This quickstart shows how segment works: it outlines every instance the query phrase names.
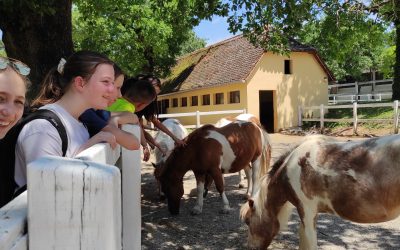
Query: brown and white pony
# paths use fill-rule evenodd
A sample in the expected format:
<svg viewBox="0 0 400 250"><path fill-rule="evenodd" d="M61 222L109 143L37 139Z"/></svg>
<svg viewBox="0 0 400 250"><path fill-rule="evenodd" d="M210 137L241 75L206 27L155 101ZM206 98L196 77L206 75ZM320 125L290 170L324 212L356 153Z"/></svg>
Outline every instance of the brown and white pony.
<svg viewBox="0 0 400 250"><path fill-rule="evenodd" d="M215 123L215 127L219 128L227 125L233 122L238 121L243 121L252 122L254 123L261 128L263 128L259 120L255 115L246 113L247 114L241 114L235 117L230 116L222 118ZM248 168L247 166L244 170L247 181L247 194L250 194L250 187L252 186L251 171L251 167L250 164ZM212 179L211 179L207 177L205 185L205 196L207 193L209 188L212 183ZM238 171L238 176L239 178L238 187L241 188L244 186L241 184L241 171ZM269 137L268 140L269 142Z"/></svg>
<svg viewBox="0 0 400 250"><path fill-rule="evenodd" d="M206 125L193 131L186 139L186 146L180 147L176 147L167 159L161 170L160 178L162 189L168 200L168 207L171 214L178 214L180 207L180 200L184 193L183 186L183 176L191 169L194 173L197 184L197 203L193 209L191 214L198 214L202 213L204 186L206 175L211 175L215 183L216 187L222 198L223 206L222 212L228 213L230 209L229 202L224 191L224 186L223 173L233 173L239 171L247 166L251 161L252 167L253 191L255 186L259 184L259 179L266 171L269 166L269 143L266 139L265 132L256 125L250 122L245 122L237 121L221 128L217 128L212 125Z"/></svg>
<svg viewBox="0 0 400 250"><path fill-rule="evenodd" d="M391 220L397 217L400 213L400 135L394 135L354 142L339 142L325 136L312 136L306 140L292 151L281 157L273 166L269 173L261 181L260 188L248 202L242 206L240 215L242 219L248 226L248 242L250 248L261 249L267 248L280 229L284 229L291 214L293 206L297 209L301 222L299 232L300 249L317 249L317 243L316 222L318 213L331 213L351 221L361 223L376 223Z"/></svg>

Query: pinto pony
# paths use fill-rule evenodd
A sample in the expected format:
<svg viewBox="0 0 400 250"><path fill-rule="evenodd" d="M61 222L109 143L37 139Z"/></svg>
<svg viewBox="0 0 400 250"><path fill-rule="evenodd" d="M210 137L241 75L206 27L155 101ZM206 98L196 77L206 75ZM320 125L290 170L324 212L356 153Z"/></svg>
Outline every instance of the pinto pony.
<svg viewBox="0 0 400 250"><path fill-rule="evenodd" d="M397 217L400 213L400 135L394 135L354 142L339 142L325 136L312 136L306 140L292 151L281 157L273 166L269 173L261 181L260 188L248 202L242 206L240 214L242 219L248 226L248 242L250 248L261 249L266 249L279 231L287 225L293 206L297 209L301 222L299 229L300 249L317 249L317 241L316 222L318 213L331 213L351 221L359 223L376 223L391 220Z"/></svg>
<svg viewBox="0 0 400 250"><path fill-rule="evenodd" d="M178 214L180 207L180 200L184 193L183 186L183 176L191 169L194 173L197 184L197 203L193 209L191 214L198 214L202 213L204 186L206 175L210 175L214 180L216 187L222 198L223 204L222 212L228 213L230 209L229 202L224 191L224 186L223 173L232 173L237 172L246 167L251 163L252 167L253 189L258 184L260 176L266 173L270 161L268 149L270 148L264 131L256 125L250 122L235 122L221 128L217 128L212 125L206 125L193 131L186 139L186 146L175 148L166 161L161 171L160 178L162 189L168 200L168 208L171 214Z"/></svg>
<svg viewBox="0 0 400 250"><path fill-rule="evenodd" d="M159 170L158 166L169 156L175 147L175 143L173 139L168 135L161 131L158 131L155 137L155 141L159 144L166 153L165 155L156 147L154 151L156 163L152 163L155 169L154 174L157 181L158 191L159 191L160 199L165 199L164 194L162 193L159 181ZM168 118L161 123L168 129L179 139L184 139L188 134L187 129L176 119Z"/></svg>
<svg viewBox="0 0 400 250"><path fill-rule="evenodd" d="M222 118L215 123L215 127L219 128L227 125L233 122L237 121L241 121L252 122L254 123L261 128L263 128L258 118L252 114L241 114L235 117L230 116ZM244 170L247 181L247 194L250 194L249 190L252 185L251 172L251 167L250 164L248 168L247 166ZM207 176L205 186L205 192L204 196L206 196L208 190L212 183L212 179ZM243 186L241 183L241 171L238 171L239 182L238 185L239 188L242 188ZM268 158L271 158L270 154ZM268 140L269 142L269 137ZM269 151L270 153L270 148Z"/></svg>

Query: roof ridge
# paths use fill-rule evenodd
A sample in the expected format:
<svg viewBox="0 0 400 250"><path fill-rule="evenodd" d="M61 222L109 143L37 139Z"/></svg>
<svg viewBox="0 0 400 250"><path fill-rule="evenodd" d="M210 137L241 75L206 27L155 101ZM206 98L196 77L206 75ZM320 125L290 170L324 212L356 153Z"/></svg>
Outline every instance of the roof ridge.
<svg viewBox="0 0 400 250"><path fill-rule="evenodd" d="M224 44L240 38L243 37L243 34L239 34L221 41L211 45L207 46L203 48L198 49L190 53L184 55L177 58L177 62L178 61L182 59L199 53L204 51L205 50L210 50L213 48L220 46Z"/></svg>

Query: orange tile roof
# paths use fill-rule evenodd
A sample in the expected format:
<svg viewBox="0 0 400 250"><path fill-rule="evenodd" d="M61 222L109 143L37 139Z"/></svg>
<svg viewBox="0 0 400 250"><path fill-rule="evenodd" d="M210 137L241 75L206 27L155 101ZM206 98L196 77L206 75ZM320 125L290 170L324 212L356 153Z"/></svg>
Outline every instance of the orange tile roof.
<svg viewBox="0 0 400 250"><path fill-rule="evenodd" d="M171 69L172 75L163 81L162 90L161 95L174 92L185 91L201 88L217 86L232 83L243 83L263 54L264 50L253 45L242 35L238 35L221 42L198 50L179 58L176 65ZM310 52L320 59L315 49L312 47L301 44L293 39L291 39L291 51L299 51ZM321 60L318 61L324 69L329 71L323 62Z"/></svg>

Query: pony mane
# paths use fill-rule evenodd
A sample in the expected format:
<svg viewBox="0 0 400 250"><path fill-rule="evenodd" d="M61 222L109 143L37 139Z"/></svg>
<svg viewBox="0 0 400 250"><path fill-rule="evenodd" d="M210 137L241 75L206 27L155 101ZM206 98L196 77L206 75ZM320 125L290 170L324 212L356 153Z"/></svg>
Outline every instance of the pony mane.
<svg viewBox="0 0 400 250"><path fill-rule="evenodd" d="M255 214L261 218L263 209L264 209L264 205L266 201L268 193L268 188L269 184L275 182L280 175L282 171L286 166L285 164L286 160L288 157L300 144L299 144L283 153L273 165L268 173L260 178L260 184L257 191L256 192L252 198L254 201Z"/></svg>

